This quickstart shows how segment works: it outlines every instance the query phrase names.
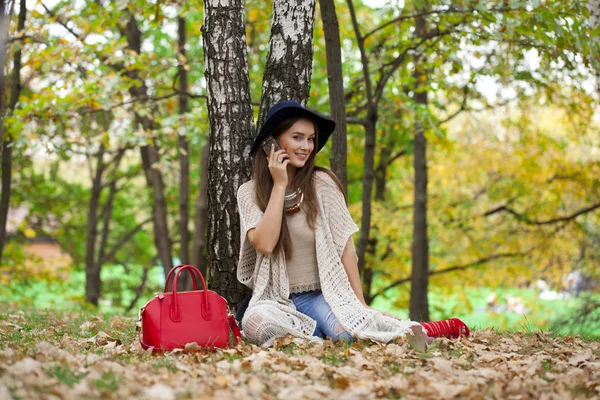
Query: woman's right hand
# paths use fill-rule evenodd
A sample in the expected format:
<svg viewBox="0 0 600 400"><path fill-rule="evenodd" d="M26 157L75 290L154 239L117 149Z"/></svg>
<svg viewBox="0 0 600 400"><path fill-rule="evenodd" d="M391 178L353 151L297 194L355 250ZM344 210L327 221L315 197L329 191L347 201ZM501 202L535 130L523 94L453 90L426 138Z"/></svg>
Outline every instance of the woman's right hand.
<svg viewBox="0 0 600 400"><path fill-rule="evenodd" d="M283 149L274 152L274 147L272 144L269 156L267 158L268 163L268 167L274 182L274 185L277 186L287 187L288 181L287 166L289 162L289 156L285 150Z"/></svg>

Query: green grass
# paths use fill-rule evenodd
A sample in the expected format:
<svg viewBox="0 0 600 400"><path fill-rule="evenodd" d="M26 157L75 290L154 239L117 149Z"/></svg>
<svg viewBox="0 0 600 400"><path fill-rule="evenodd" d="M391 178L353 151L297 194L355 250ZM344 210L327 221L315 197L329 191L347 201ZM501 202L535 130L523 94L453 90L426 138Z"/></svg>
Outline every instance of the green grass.
<svg viewBox="0 0 600 400"><path fill-rule="evenodd" d="M72 371L70 367L60 365L56 365L46 372L51 376L55 376L59 380L71 388L80 381L83 377L83 375Z"/></svg>
<svg viewBox="0 0 600 400"><path fill-rule="evenodd" d="M102 374L100 379L95 382L95 385L98 389L103 390L110 392L114 392L118 390L121 378L113 373L111 372L106 372Z"/></svg>
<svg viewBox="0 0 600 400"><path fill-rule="evenodd" d="M103 331L122 343L128 343L135 339L135 328L134 319L122 317L113 313L104 313L77 306L70 310L39 309L32 306L20 306L13 303L0 303L0 321L6 321L21 328L0 329L0 349L16 345L26 348L35 348L35 344L41 341L46 341L52 343L60 342L65 335L72 338L92 338L99 332Z"/></svg>
<svg viewBox="0 0 600 400"><path fill-rule="evenodd" d="M526 315L507 311L496 313L488 311L486 301L493 289L472 287L456 288L453 295L441 295L434 286L429 292L430 320L440 320L452 317L461 318L472 330L494 328L502 331L530 333L541 330L562 336L578 334L585 340L591 341L600 339L600 306L590 312L591 320L579 321L574 318L585 303L583 298L569 298L558 300L540 300L535 290L499 287L494 289L498 296L499 304L504 304L506 296L519 297L528 311ZM70 327L60 323L53 331L57 341L65 334L69 334L78 329L81 324L94 310L84 302L85 273L76 269L70 272L70 279L49 281L29 278L23 281L13 281L8 285L0 285L0 303L10 303L18 307L27 307L42 309L60 310L79 313L82 317L73 319ZM141 268L131 267L126 272L122 266L108 265L102 268L103 294L98 310L106 315L125 315L133 317L137 315L137 310L157 291L162 290L163 283L162 269L158 267L152 269L144 292L130 312L124 311L134 298L134 291L139 283ZM408 310L404 308L397 308L398 298L406 301L408 288L403 287L390 290L386 293L387 298L380 296L376 298L372 305L376 308L404 318L408 318ZM94 326L89 332L83 332L89 337L97 333L98 327ZM593 298L600 305L600 294L595 294ZM32 341L25 335L22 341Z"/></svg>

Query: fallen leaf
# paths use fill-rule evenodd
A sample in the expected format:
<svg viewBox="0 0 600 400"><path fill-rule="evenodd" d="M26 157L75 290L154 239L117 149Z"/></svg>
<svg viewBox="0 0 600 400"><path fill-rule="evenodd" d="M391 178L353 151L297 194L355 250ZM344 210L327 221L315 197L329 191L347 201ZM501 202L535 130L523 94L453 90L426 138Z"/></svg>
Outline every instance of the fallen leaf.
<svg viewBox="0 0 600 400"><path fill-rule="evenodd" d="M197 351L201 350L201 348L196 342L192 342L190 343L186 343L184 347L186 351Z"/></svg>
<svg viewBox="0 0 600 400"><path fill-rule="evenodd" d="M87 340L87 342L95 344L97 346L103 346L107 345L110 341L117 342L118 344L122 344L120 340L112 337L105 332L101 331L102 332L99 332L93 337Z"/></svg>
<svg viewBox="0 0 600 400"><path fill-rule="evenodd" d="M569 364L573 366L576 366L582 363L591 359L593 355L592 350L588 348L588 349L585 350L577 353L573 356L569 358Z"/></svg>
<svg viewBox="0 0 600 400"><path fill-rule="evenodd" d="M256 378L255 377L251 377L247 383L249 389L252 391L256 393L261 393L265 390L266 385Z"/></svg>
<svg viewBox="0 0 600 400"><path fill-rule="evenodd" d="M215 378L215 383L220 386L223 387L227 386L231 380L231 377L229 376L224 375L220 375Z"/></svg>
<svg viewBox="0 0 600 400"><path fill-rule="evenodd" d="M349 387L350 386L350 382L348 378L343 376L339 376L334 379L334 388L343 390Z"/></svg>
<svg viewBox="0 0 600 400"><path fill-rule="evenodd" d="M435 369L445 375L452 375L453 373L452 362L449 360L442 358L434 358L429 361L433 364L434 369Z"/></svg>
<svg viewBox="0 0 600 400"><path fill-rule="evenodd" d="M170 387L162 383L157 383L150 387L145 389L143 398L149 400L174 400L176 397L174 390Z"/></svg>
<svg viewBox="0 0 600 400"><path fill-rule="evenodd" d="M12 400L12 397L8 388L5 386L1 384L0 385L0 400Z"/></svg>

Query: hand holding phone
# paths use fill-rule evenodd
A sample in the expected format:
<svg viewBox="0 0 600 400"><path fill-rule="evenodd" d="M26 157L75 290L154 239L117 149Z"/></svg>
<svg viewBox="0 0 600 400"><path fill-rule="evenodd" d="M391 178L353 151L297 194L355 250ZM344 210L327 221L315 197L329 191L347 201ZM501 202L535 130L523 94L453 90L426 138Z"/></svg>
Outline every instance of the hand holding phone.
<svg viewBox="0 0 600 400"><path fill-rule="evenodd" d="M274 152L281 150L281 148L276 140L273 136L269 136L268 138L264 140L261 146L262 146L263 150L267 156L270 156L271 152L271 146L274 145Z"/></svg>
<svg viewBox="0 0 600 400"><path fill-rule="evenodd" d="M289 157L285 150L283 150L273 136L269 136L261 145L267 156L269 170L275 184L286 187L288 182L287 170L287 166L289 162Z"/></svg>

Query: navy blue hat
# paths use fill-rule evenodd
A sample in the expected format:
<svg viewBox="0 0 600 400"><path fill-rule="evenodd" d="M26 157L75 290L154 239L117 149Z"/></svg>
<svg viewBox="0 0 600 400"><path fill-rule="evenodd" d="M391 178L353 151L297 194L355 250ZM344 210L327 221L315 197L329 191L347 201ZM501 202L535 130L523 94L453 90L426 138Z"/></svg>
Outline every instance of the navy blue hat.
<svg viewBox="0 0 600 400"><path fill-rule="evenodd" d="M273 134L278 125L285 120L292 117L302 116L314 120L318 128L318 139L317 152L322 149L333 132L335 128L336 124L334 120L304 107L296 101L281 101L270 108L267 114L265 121L256 137L251 149L253 155L265 138Z"/></svg>

